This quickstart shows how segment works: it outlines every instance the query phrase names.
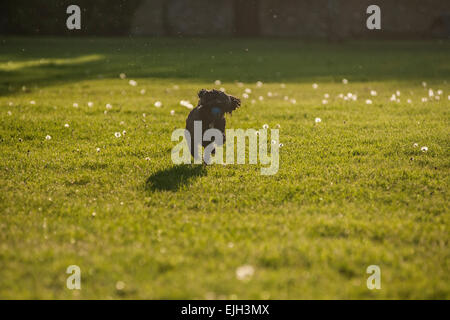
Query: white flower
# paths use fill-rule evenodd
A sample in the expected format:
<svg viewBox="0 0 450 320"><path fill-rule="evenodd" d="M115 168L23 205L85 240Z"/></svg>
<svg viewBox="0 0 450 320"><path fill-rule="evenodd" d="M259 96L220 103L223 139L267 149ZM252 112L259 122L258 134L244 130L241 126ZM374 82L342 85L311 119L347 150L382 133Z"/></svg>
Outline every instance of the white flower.
<svg viewBox="0 0 450 320"><path fill-rule="evenodd" d="M11 111L7 111L7 113L10 117L12 114L12 112Z"/></svg>
<svg viewBox="0 0 450 320"><path fill-rule="evenodd" d="M263 83L261 81L257 81L256 84L257 87L262 87Z"/></svg>
<svg viewBox="0 0 450 320"><path fill-rule="evenodd" d="M423 102L427 102L429 100L425 97L422 97L421 101Z"/></svg>
<svg viewBox="0 0 450 320"><path fill-rule="evenodd" d="M263 102L264 98L263 96L259 96L258 98L261 102L262 100Z"/></svg>
<svg viewBox="0 0 450 320"><path fill-rule="evenodd" d="M344 99L344 94L342 93L341 93L337 96L342 99L343 97Z"/></svg>
<svg viewBox="0 0 450 320"><path fill-rule="evenodd" d="M121 133L119 132L115 132L114 134L116 138L120 138L121 137Z"/></svg>
<svg viewBox="0 0 450 320"><path fill-rule="evenodd" d="M193 106L189 101L185 100L181 100L180 102L180 106L181 105L189 109L193 109Z"/></svg>
<svg viewBox="0 0 450 320"><path fill-rule="evenodd" d="M101 150L98 146L96 149L97 152L100 152Z"/></svg>
<svg viewBox="0 0 450 320"><path fill-rule="evenodd" d="M426 82L422 82L422 86L425 87L427 87L427 83Z"/></svg>
<svg viewBox="0 0 450 320"><path fill-rule="evenodd" d="M250 96L246 93L243 93L242 97L245 99L248 99L249 97Z"/></svg>
<svg viewBox="0 0 450 320"><path fill-rule="evenodd" d="M293 104L296 104L296 99L292 99L289 101Z"/></svg>
<svg viewBox="0 0 450 320"><path fill-rule="evenodd" d="M343 80L342 78L342 83L344 84L348 84L348 80L344 78Z"/></svg>
<svg viewBox="0 0 450 320"><path fill-rule="evenodd" d="M398 97L401 95L401 92L398 90L397 89L396 94Z"/></svg>
<svg viewBox="0 0 450 320"><path fill-rule="evenodd" d="M9 106L13 106L13 102L10 101L8 104Z"/></svg>
<svg viewBox="0 0 450 320"><path fill-rule="evenodd" d="M371 96L377 96L377 92L375 90L371 90L370 92Z"/></svg>
<svg viewBox="0 0 450 320"><path fill-rule="evenodd" d="M280 86L281 88L285 88L287 86L283 83L281 83Z"/></svg>
<svg viewBox="0 0 450 320"><path fill-rule="evenodd" d="M347 92L347 97L350 98L354 95L353 94L349 92L348 94Z"/></svg>
<svg viewBox="0 0 450 320"><path fill-rule="evenodd" d="M450 100L450 95L448 95L448 100Z"/></svg>
<svg viewBox="0 0 450 320"><path fill-rule="evenodd" d="M249 88L246 88L244 91L249 94L253 91Z"/></svg>
<svg viewBox="0 0 450 320"><path fill-rule="evenodd" d="M407 99L407 103L410 104L412 103L412 100L411 99Z"/></svg>
<svg viewBox="0 0 450 320"><path fill-rule="evenodd" d="M393 94L390 99L390 101L396 101L397 99L396 95L394 94Z"/></svg>
<svg viewBox="0 0 450 320"><path fill-rule="evenodd" d="M423 146L421 149L422 152L427 152L428 151L428 147L427 146Z"/></svg>
<svg viewBox="0 0 450 320"><path fill-rule="evenodd" d="M435 98L435 100L440 100L440 96L436 95Z"/></svg>
<svg viewBox="0 0 450 320"><path fill-rule="evenodd" d="M216 85L220 85L223 83L219 80L215 80L214 84Z"/></svg>
<svg viewBox="0 0 450 320"><path fill-rule="evenodd" d="M44 138L47 140L51 140L53 138L49 135L48 135Z"/></svg>
<svg viewBox="0 0 450 320"><path fill-rule="evenodd" d="M351 99L354 101L358 100L357 99L357 95L352 95Z"/></svg>
<svg viewBox="0 0 450 320"><path fill-rule="evenodd" d="M268 124L264 124L263 127L264 129L268 129L269 127L269 125Z"/></svg>
<svg viewBox="0 0 450 320"><path fill-rule="evenodd" d="M157 100L154 104L155 107L160 108L162 106L162 102L158 101Z"/></svg>
<svg viewBox="0 0 450 320"><path fill-rule="evenodd" d="M226 89L223 87L222 86L219 90L222 92L226 92Z"/></svg>
<svg viewBox="0 0 450 320"><path fill-rule="evenodd" d="M78 108L79 107L78 103L73 103L73 107Z"/></svg>
<svg viewBox="0 0 450 320"><path fill-rule="evenodd" d="M434 93L432 89L429 89L428 92L429 97L433 97L434 95Z"/></svg>
<svg viewBox="0 0 450 320"><path fill-rule="evenodd" d="M126 74L124 73L122 73L118 76L122 79L125 79L126 78Z"/></svg>
<svg viewBox="0 0 450 320"><path fill-rule="evenodd" d="M324 99L322 100L322 104L327 104L328 102L328 100Z"/></svg>
<svg viewBox="0 0 450 320"><path fill-rule="evenodd" d="M179 88L179 86L177 85L173 85L173 89L176 90L180 89Z"/></svg>
<svg viewBox="0 0 450 320"><path fill-rule="evenodd" d="M272 97L273 95L273 93L269 91L267 94L268 97Z"/></svg>
<svg viewBox="0 0 450 320"><path fill-rule="evenodd" d="M238 87L242 87L245 85L241 82L237 82Z"/></svg>
<svg viewBox="0 0 450 320"><path fill-rule="evenodd" d="M108 105L107 103L105 107L107 107L105 108L109 110L112 109L112 105L108 103Z"/></svg>
<svg viewBox="0 0 450 320"><path fill-rule="evenodd" d="M281 148L284 146L281 142L279 145L280 149Z"/></svg>
<svg viewBox="0 0 450 320"><path fill-rule="evenodd" d="M33 100L29 102L31 103L29 104L35 105L37 103Z"/></svg>
<svg viewBox="0 0 450 320"><path fill-rule="evenodd" d="M140 92L143 96L146 92L146 90L145 89L141 89Z"/></svg>
<svg viewBox="0 0 450 320"><path fill-rule="evenodd" d="M419 147L418 146L418 143L414 143L413 146L415 148Z"/></svg>
<svg viewBox="0 0 450 320"><path fill-rule="evenodd" d="M272 144L276 144L276 140L272 140L271 142Z"/></svg>
<svg viewBox="0 0 450 320"><path fill-rule="evenodd" d="M88 102L88 107L93 107L93 102Z"/></svg>
<svg viewBox="0 0 450 320"><path fill-rule="evenodd" d="M148 161L150 160L150 157L146 157L145 160Z"/></svg>
<svg viewBox="0 0 450 320"><path fill-rule="evenodd" d="M318 88L318 84L317 83L313 83L312 86L313 89L317 89Z"/></svg>
<svg viewBox="0 0 450 320"><path fill-rule="evenodd" d="M284 100L287 101L289 100L289 97L288 96L284 96Z"/></svg>
<svg viewBox="0 0 450 320"><path fill-rule="evenodd" d="M324 98L328 99L329 98L329 94L327 93L325 93L324 96Z"/></svg>
<svg viewBox="0 0 450 320"><path fill-rule="evenodd" d="M372 104L372 100L368 99L366 100L366 104Z"/></svg>
<svg viewBox="0 0 450 320"><path fill-rule="evenodd" d="M124 130L123 129L122 135L125 136L127 132Z"/></svg>
<svg viewBox="0 0 450 320"><path fill-rule="evenodd" d="M69 128L70 126L67 122L64 126L64 127Z"/></svg>
<svg viewBox="0 0 450 320"><path fill-rule="evenodd" d="M116 288L116 290L120 291L124 289L125 287L125 283L122 281L118 281L115 286Z"/></svg>
<svg viewBox="0 0 450 320"><path fill-rule="evenodd" d="M440 95L444 94L443 93L443 91L439 89L438 91L437 89L437 94Z"/></svg>
<svg viewBox="0 0 450 320"><path fill-rule="evenodd" d="M316 117L315 119L315 123L320 123L322 121L321 118Z"/></svg>
<svg viewBox="0 0 450 320"><path fill-rule="evenodd" d="M134 80L129 80L129 85L133 86L137 86L137 82Z"/></svg>
<svg viewBox="0 0 450 320"><path fill-rule="evenodd" d="M173 111L172 109L170 112L171 115L174 115L175 113L174 109Z"/></svg>
<svg viewBox="0 0 450 320"><path fill-rule="evenodd" d="M244 265L242 266L237 268L236 271L236 275L237 279L243 281L247 281L251 279L254 274L254 268L250 265Z"/></svg>

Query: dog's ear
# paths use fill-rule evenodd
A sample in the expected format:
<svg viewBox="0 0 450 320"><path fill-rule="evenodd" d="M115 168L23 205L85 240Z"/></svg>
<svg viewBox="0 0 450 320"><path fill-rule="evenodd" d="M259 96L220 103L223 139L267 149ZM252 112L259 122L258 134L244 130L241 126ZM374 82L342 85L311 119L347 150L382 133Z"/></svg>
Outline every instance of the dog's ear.
<svg viewBox="0 0 450 320"><path fill-rule="evenodd" d="M231 98L231 102L232 108L231 106L231 111L233 111L239 107L240 107L241 103L240 99L233 96L229 97Z"/></svg>
<svg viewBox="0 0 450 320"><path fill-rule="evenodd" d="M241 100L240 99L233 96L229 96L231 97L231 101L234 108L235 109L239 107L240 107L241 103Z"/></svg>
<svg viewBox="0 0 450 320"><path fill-rule="evenodd" d="M240 107L241 103L240 99L237 98L233 96L229 96L231 101L230 105L226 108L225 112L226 112L230 114L239 107Z"/></svg>
<svg viewBox="0 0 450 320"><path fill-rule="evenodd" d="M202 98L203 96L204 98L205 93L206 95L207 90L203 89L202 89L198 92L198 96L201 100Z"/></svg>

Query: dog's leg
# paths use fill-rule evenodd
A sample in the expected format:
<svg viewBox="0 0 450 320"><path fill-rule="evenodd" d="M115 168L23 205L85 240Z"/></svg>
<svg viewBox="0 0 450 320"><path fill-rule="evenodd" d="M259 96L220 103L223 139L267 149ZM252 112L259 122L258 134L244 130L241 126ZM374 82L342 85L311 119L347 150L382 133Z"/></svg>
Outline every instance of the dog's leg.
<svg viewBox="0 0 450 320"><path fill-rule="evenodd" d="M214 127L221 131L223 135L223 143L227 142L226 141L225 129L226 125L226 120L223 116L223 118L214 121Z"/></svg>

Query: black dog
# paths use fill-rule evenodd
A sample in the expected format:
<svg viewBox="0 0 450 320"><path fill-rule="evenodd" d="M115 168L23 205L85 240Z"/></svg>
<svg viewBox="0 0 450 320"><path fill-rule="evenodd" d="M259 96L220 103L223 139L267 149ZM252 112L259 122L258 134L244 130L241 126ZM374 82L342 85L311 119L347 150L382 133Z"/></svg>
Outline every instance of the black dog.
<svg viewBox="0 0 450 320"><path fill-rule="evenodd" d="M227 113L231 114L236 109L240 106L241 102L238 98L228 95L222 91L214 90L208 91L203 89L198 93L199 101L197 107L192 110L189 114L186 121L186 130L190 133L190 137L186 136L192 156L196 157L193 149L198 147L194 143L194 121L202 121L202 138L205 131L211 128L215 128L221 131L223 135L223 141L224 143L226 138L225 133L225 128L226 124L225 115ZM205 147L212 142L206 141L202 141L202 146ZM211 151L214 155L215 150Z"/></svg>

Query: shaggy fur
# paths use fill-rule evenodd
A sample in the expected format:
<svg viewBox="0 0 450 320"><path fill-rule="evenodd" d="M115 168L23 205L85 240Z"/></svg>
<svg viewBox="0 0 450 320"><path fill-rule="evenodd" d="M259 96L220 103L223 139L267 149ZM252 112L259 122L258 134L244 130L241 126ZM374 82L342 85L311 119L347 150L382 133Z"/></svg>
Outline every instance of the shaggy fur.
<svg viewBox="0 0 450 320"><path fill-rule="evenodd" d="M207 91L209 90L202 89L198 94L199 100L197 107L190 112L186 120L186 128L190 135L190 139L186 136L191 153L195 158L194 151L194 121L202 121L202 138L205 131L211 128L215 128L221 131L223 135L223 143L226 139L225 132L226 121L225 116L226 112L230 114L240 106L241 101L237 98L220 91L216 90ZM212 142L206 141L201 143L204 148L205 147Z"/></svg>

